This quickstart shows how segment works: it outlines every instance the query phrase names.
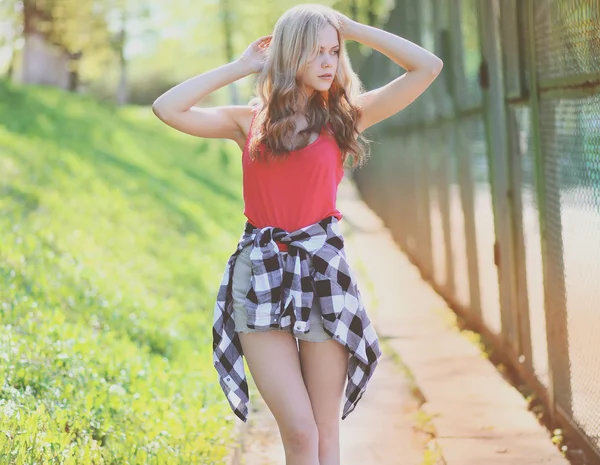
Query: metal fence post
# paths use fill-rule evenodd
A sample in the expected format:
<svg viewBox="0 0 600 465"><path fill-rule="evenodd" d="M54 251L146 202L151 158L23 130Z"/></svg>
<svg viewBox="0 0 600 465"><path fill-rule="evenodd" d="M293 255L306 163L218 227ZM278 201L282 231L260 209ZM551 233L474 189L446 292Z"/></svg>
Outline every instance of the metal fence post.
<svg viewBox="0 0 600 465"><path fill-rule="evenodd" d="M509 167L511 175L509 180L512 204L512 234L514 249L514 266L513 270L516 296L517 320L516 326L519 330L515 336L519 340L516 354L520 363L527 367L533 374L533 353L531 335L528 291L526 254L523 228L522 181L521 152L519 130L517 119L517 108L522 105L522 97L524 93L522 82L523 71L521 46L524 42L522 25L518 15L517 0L507 0L501 2L501 18L502 58L504 74L507 78L505 82L505 91L506 105ZM518 99L521 103L514 103Z"/></svg>
<svg viewBox="0 0 600 465"><path fill-rule="evenodd" d="M465 84L466 78L463 66L464 60L461 24L462 12L462 0L451 0L449 13L450 47L451 57L449 71L452 75L451 80L454 111L458 121L456 125L457 130L454 149L457 157L457 168L461 199L464 216L464 227L466 248L465 252L469 279L469 297L470 305L468 310L480 320L482 316L481 309L481 298L479 278L479 269L476 246L475 213L473 193L473 184L469 152L468 141L464 119L460 117L460 102L465 101L467 92Z"/></svg>
<svg viewBox="0 0 600 465"><path fill-rule="evenodd" d="M562 262L562 253L560 253L561 263L553 263L548 250L562 250L562 237L548 234L547 221L550 211L560 219L560 203L558 191L548 195L545 179L546 169L542 148L540 130L540 100L536 61L535 19L536 8L540 6L535 0L528 0L527 7L529 42L529 82L532 125L532 139L534 156L536 161L536 187L538 198L540 230L544 279L544 294L547 337L549 381L549 398L552 418L555 422L557 418L557 398L559 390L561 396L569 399L568 405L562 406L568 417L572 418L570 366L564 275L564 266ZM550 21L547 2L539 11L541 21ZM558 225L558 231L562 231L562 226Z"/></svg>
<svg viewBox="0 0 600 465"><path fill-rule="evenodd" d="M511 192L509 187L510 167L508 163L508 152L505 98L500 47L499 14L499 5L497 0L480 0L477 4L479 9L480 31L482 42L482 70L489 80L483 90L485 123L491 174L494 216L494 226L496 237L495 255L499 281L502 330L503 340L511 345L516 351L520 351L519 344L519 324L514 274L514 247L512 235Z"/></svg>

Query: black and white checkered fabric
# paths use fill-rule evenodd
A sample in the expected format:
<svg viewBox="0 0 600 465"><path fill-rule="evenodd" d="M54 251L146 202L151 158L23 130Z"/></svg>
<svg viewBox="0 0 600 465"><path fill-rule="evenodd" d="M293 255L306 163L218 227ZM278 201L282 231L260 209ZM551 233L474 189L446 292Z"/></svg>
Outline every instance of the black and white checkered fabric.
<svg viewBox="0 0 600 465"><path fill-rule="evenodd" d="M243 360L243 352L233 320L232 279L233 266L241 250L249 244L253 244L249 255L252 268L251 285L247 295L248 327L256 329L280 328L288 330L296 336L310 331L310 312L314 298L319 299L325 332L349 349L349 362L342 420L352 412L362 396L382 354L377 335L366 313L355 278L348 264L337 218L330 216L319 222L292 232L273 227L257 228L247 222L236 249L229 259L219 289L213 319L213 362L219 376L219 381L234 413L243 421L247 422L249 395ZM284 261L275 241L288 245L288 254Z"/></svg>

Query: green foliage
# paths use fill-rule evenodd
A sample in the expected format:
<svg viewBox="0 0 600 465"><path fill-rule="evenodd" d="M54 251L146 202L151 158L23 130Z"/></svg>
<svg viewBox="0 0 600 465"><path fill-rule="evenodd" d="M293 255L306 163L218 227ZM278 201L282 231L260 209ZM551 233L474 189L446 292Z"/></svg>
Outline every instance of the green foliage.
<svg viewBox="0 0 600 465"><path fill-rule="evenodd" d="M97 53L108 46L111 39L111 35L107 23L107 16L111 10L119 7L119 0L104 0L100 1L88 0L62 0L44 1L24 0L20 2L9 0L22 10L24 16L18 20L23 21L27 31L40 31L46 36L49 42L60 46L71 53L81 52L85 54Z"/></svg>
<svg viewBox="0 0 600 465"><path fill-rule="evenodd" d="M98 104L88 98L39 87L22 88L0 81L0 186L0 463L73 463L81 464L222 463L235 419L221 391L212 364L212 310L223 268L243 224L238 146L218 141L207 141L180 134L160 122L148 108L129 107L117 110Z"/></svg>
<svg viewBox="0 0 600 465"><path fill-rule="evenodd" d="M150 3L141 3L128 0L60 0L36 2L32 0L6 0L0 3L0 17L5 18L7 27L17 35L21 33L23 19L18 6L28 4L33 8L32 25L47 33L49 40L63 47L71 53L82 52L81 58L70 63L76 70L83 90L105 100L113 100L118 86L120 74L120 51L125 52L127 81L131 102L150 104L163 92L186 79L215 68L241 55L248 45L260 36L272 33L276 21L284 11L299 3L291 0L259 0L250 2L239 0L203 0L192 2L185 0L160 0ZM373 20L380 26L393 4L393 0L317 0L314 2L331 6L367 23ZM247 101L253 92L253 78L241 80L239 90L243 101ZM0 46L9 46L16 49L16 63L20 60L19 49L12 36L4 39L0 34ZM222 105L231 103L227 91L216 97ZM225 36L224 18L229 19L231 32L230 37ZM231 46L233 58L227 56L226 49L227 38ZM0 73L8 67L8 63L0 63ZM360 45L363 54L371 50ZM351 48L359 45L349 42ZM119 34L124 27L124 35Z"/></svg>

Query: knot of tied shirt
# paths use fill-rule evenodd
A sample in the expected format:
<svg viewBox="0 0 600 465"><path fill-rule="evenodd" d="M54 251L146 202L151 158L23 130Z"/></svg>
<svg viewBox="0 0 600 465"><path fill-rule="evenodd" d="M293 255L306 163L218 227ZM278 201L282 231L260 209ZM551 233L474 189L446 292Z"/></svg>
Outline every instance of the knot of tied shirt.
<svg viewBox="0 0 600 465"><path fill-rule="evenodd" d="M289 316L297 331L308 332L310 328L309 317L315 295L315 275L326 275L330 263L316 253L328 243L338 251L343 248L343 242L340 236L329 237L325 228L322 233L314 234L314 228L311 233L301 230L290 233L278 227L268 227L256 230L250 257L253 270L255 286L259 286L258 293L255 288L249 290L248 297L257 307L257 315L261 312L269 312L263 316L273 315L273 320L277 321L275 314L280 313L279 319ZM336 274L337 283L346 291L351 284L351 277L339 270ZM277 242L284 244L288 247L287 256L281 264L280 253ZM281 312L274 311L274 305L281 305ZM321 284L328 285L328 280L322 279ZM324 311L324 318L328 317ZM337 253L335 259L339 260Z"/></svg>

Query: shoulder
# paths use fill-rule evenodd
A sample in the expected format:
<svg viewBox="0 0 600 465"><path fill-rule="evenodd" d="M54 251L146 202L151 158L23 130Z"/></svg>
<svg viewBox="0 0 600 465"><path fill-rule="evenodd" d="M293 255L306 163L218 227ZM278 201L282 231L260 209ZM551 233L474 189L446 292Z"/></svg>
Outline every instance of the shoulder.
<svg viewBox="0 0 600 465"><path fill-rule="evenodd" d="M249 105L243 106L237 106L235 112L234 117L238 126L240 130L240 137L245 139L248 134L253 120L255 116L255 108Z"/></svg>
<svg viewBox="0 0 600 465"><path fill-rule="evenodd" d="M251 131L254 120L261 108L260 104L252 104L252 101L247 107L247 111L245 111L240 120L240 127L243 133L243 138L247 139Z"/></svg>

